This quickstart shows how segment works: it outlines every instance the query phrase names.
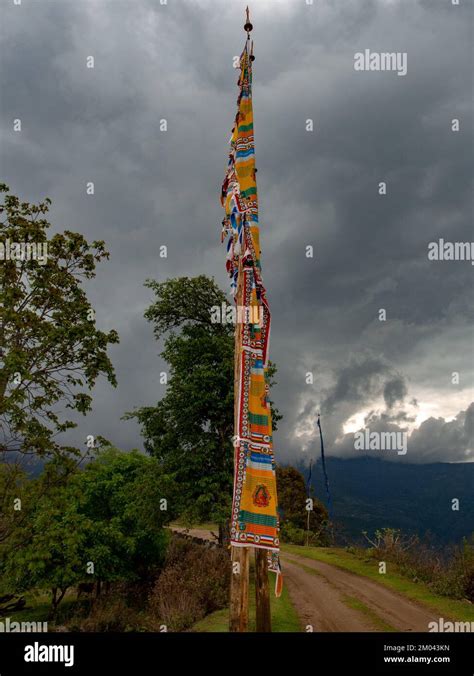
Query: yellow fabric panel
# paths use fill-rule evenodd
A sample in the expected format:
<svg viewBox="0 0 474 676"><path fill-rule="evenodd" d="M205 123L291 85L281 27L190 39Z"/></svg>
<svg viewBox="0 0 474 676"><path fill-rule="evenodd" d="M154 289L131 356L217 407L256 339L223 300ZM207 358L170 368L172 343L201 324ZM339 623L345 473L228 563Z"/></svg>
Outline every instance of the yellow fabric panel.
<svg viewBox="0 0 474 676"><path fill-rule="evenodd" d="M253 496L255 491L259 485L264 484L266 487L270 496L269 504L267 507L263 506L258 506L258 513L271 516L275 515L276 506L276 485L275 481L271 482L267 480L263 481L256 478L252 478L247 474L245 485L242 494L241 505L241 509L253 512L257 511L253 501Z"/></svg>
<svg viewBox="0 0 474 676"><path fill-rule="evenodd" d="M257 381L256 379L252 379L250 389L250 393L252 396L256 396L260 397L264 395L265 391L265 385L264 378L262 378L261 381Z"/></svg>
<svg viewBox="0 0 474 676"><path fill-rule="evenodd" d="M250 395L249 398L249 404L251 408L252 413L259 415L263 415L268 416L268 408L262 405L261 401L261 397L257 397Z"/></svg>
<svg viewBox="0 0 474 676"><path fill-rule="evenodd" d="M239 179L246 179L253 176L254 167L252 166L247 166L249 167L244 166L240 166L238 170L238 173Z"/></svg>

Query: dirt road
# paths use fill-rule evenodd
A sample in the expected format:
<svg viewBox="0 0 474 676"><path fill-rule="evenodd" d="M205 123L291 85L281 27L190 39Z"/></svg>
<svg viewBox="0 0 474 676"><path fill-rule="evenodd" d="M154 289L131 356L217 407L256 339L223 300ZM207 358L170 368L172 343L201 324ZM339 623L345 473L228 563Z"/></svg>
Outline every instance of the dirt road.
<svg viewBox="0 0 474 676"><path fill-rule="evenodd" d="M437 618L433 612L420 606L398 594L368 579L340 569L328 564L296 555L283 553L282 560L285 581L292 601L300 617L304 628L310 624L314 631L346 632L369 631L387 631L391 630L428 632L428 622Z"/></svg>
<svg viewBox="0 0 474 676"><path fill-rule="evenodd" d="M281 556L284 580L292 602L299 616L304 631L309 627L316 632L356 632L379 631L428 632L428 622L439 618L430 610L418 605L393 591L369 579L335 567L331 565L294 554L284 552ZM174 528L173 529L204 540L216 540L208 530L200 529Z"/></svg>

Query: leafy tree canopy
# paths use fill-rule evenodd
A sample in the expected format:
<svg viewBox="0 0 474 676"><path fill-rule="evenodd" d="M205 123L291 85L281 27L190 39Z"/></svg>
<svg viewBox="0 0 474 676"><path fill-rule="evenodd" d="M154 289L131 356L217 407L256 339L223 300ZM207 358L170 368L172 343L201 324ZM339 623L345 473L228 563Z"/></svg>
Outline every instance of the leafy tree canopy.
<svg viewBox="0 0 474 676"><path fill-rule="evenodd" d="M51 224L43 217L49 211L50 199L36 205L23 202L9 192L9 188L1 183L0 192L4 194L4 201L0 208L0 405L0 453L15 451L44 455L64 451L75 452L73 448L60 446L56 435L77 425L65 418L59 406L85 414L91 407L91 389L100 375L105 376L112 385L116 384L114 370L107 353L108 345L119 342L115 330L105 332L96 328L95 313L82 286L83 281L94 278L96 264L109 256L103 241L94 241L90 245L82 235L67 230L48 239L47 231Z"/></svg>
<svg viewBox="0 0 474 676"><path fill-rule="evenodd" d="M146 456L137 451L122 453L110 447L101 451L98 456L82 470L78 470L70 459L58 459L47 464L41 478L28 482L29 500L35 506L28 510L25 519L18 519L16 528L5 546L0 549L0 571L9 591L20 592L32 588L53 590L53 606L66 589L82 581L127 581L145 578L154 570L158 570L164 559L168 535L164 527L173 517L173 485L163 474L157 460Z"/></svg>
<svg viewBox="0 0 474 676"><path fill-rule="evenodd" d="M161 355L169 365L168 387L165 396L154 406L140 408L127 416L137 418L142 427L146 450L160 460L179 485L179 507L181 514L193 521L212 520L222 524L228 519L231 507L233 472L233 451L232 440L234 420L234 325L212 322L212 308L228 304L227 298L212 279L205 276L192 278L185 277L159 282L149 280L146 285L155 292L155 302L147 309L145 316L154 326L154 332L157 339L165 338ZM277 411L273 409L274 424L280 419ZM270 379L276 370L273 364L269 371Z"/></svg>

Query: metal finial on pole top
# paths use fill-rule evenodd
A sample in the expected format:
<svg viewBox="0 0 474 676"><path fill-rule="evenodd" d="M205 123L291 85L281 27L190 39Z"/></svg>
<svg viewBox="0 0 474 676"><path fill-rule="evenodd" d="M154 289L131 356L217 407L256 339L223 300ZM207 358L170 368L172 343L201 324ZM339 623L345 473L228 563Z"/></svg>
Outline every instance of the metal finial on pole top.
<svg viewBox="0 0 474 676"><path fill-rule="evenodd" d="M244 26L244 29L247 33L247 41L250 41L250 33L253 29L253 25L250 21L249 14L249 8L247 5L246 12L246 22ZM250 55L249 56L250 61L255 61L255 57L253 53L253 40L251 43Z"/></svg>
<svg viewBox="0 0 474 676"><path fill-rule="evenodd" d="M249 13L249 8L247 5L246 12L246 22L244 26L244 29L247 33L247 38L249 41L250 37L250 32L252 31L253 27L252 23L250 22Z"/></svg>

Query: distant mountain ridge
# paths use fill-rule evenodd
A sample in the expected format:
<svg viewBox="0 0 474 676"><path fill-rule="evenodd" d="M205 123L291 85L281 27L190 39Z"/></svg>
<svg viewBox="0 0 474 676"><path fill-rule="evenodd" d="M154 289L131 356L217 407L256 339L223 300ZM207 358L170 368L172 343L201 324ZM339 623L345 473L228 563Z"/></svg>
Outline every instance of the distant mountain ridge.
<svg viewBox="0 0 474 676"><path fill-rule="evenodd" d="M326 458L334 520L343 526L343 532L353 539L361 539L363 530L373 533L377 528L386 527L400 528L407 533L416 533L422 537L429 531L435 540L444 543L460 542L462 538L474 532L474 463L448 463L410 464L402 462L391 462L376 458L365 456L358 459ZM311 482L317 498L327 504L323 473L320 459L313 468ZM297 468L308 478L308 467L298 462ZM452 502L456 497L459 501L459 511L452 510Z"/></svg>
<svg viewBox="0 0 474 676"><path fill-rule="evenodd" d="M363 540L362 531L373 533L377 528L388 527L399 528L406 533L416 533L422 538L428 531L438 543L457 543L474 532L474 463L445 463L413 464L402 462L392 462L372 457L364 456L357 458L345 459L333 457L326 458L334 520L342 527L343 534L350 540ZM319 457L313 466L311 483L316 497L328 505L321 463ZM45 462L32 457L26 470L31 477L39 476ZM307 479L309 468L300 462L295 465ZM452 501L456 497L459 501L459 511L452 511Z"/></svg>

